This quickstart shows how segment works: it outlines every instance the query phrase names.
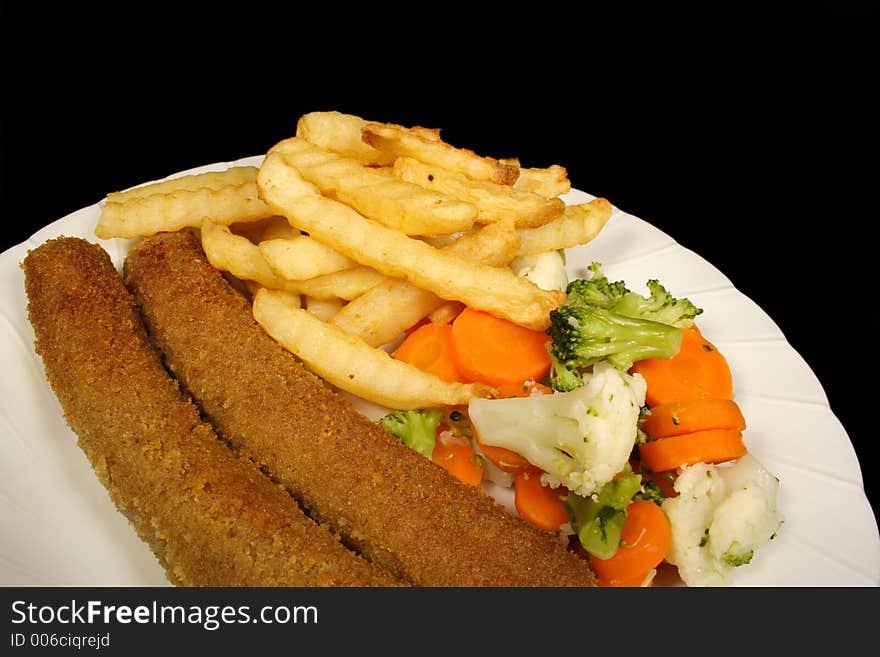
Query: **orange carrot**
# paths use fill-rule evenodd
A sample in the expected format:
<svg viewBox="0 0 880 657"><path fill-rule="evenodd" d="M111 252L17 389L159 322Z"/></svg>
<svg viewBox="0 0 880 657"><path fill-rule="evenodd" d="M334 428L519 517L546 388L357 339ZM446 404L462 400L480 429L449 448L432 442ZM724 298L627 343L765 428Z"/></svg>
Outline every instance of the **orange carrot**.
<svg viewBox="0 0 880 657"><path fill-rule="evenodd" d="M485 457L501 470L512 474L516 474L526 469L530 468L530 463L524 458L514 451L501 447L488 445L481 443L475 435L481 451Z"/></svg>
<svg viewBox="0 0 880 657"><path fill-rule="evenodd" d="M432 461L445 469L462 482L469 485L477 486L481 483L483 471L482 463L467 439L460 436L446 437L441 433L436 442L432 454Z"/></svg>
<svg viewBox="0 0 880 657"><path fill-rule="evenodd" d="M640 586L651 570L661 563L665 557L671 544L671 530L669 522L663 510L656 503L646 500L636 500L628 506L621 534L621 544L616 553L608 559L599 559L591 555L590 562L601 586Z"/></svg>
<svg viewBox="0 0 880 657"><path fill-rule="evenodd" d="M482 382L494 386L519 383L530 380L540 380L549 372L550 358L545 345L551 338L544 332L529 329L482 311L466 308L452 322L452 356L459 370L468 381Z"/></svg>
<svg viewBox="0 0 880 657"><path fill-rule="evenodd" d="M740 431L735 429L713 429L676 436L672 436L648 442L639 447L640 460L646 467L655 472L663 472L675 469L683 465L691 465L697 463L718 463L738 458L747 452Z"/></svg>
<svg viewBox="0 0 880 657"><path fill-rule="evenodd" d="M529 381L513 383L505 383L497 386L498 393L498 397L502 398L511 397L527 397L539 394L553 394L553 389L530 379Z"/></svg>
<svg viewBox="0 0 880 657"><path fill-rule="evenodd" d="M409 363L424 371L435 374L445 381L451 382L464 381L457 367L451 353L451 343L452 327L448 325L436 324L428 322L418 327L407 335L393 354L396 359Z"/></svg>
<svg viewBox="0 0 880 657"><path fill-rule="evenodd" d="M683 338L679 353L669 359L647 359L635 362L631 371L640 373L647 382L646 402L650 407L673 402L681 402L708 397L732 399L732 379L730 369L723 355L708 341L702 336L697 327L682 330Z"/></svg>
<svg viewBox="0 0 880 657"><path fill-rule="evenodd" d="M649 438L663 438L712 429L736 429L741 431L746 428L745 420L736 402L730 399L707 397L683 402L671 402L651 407L641 426Z"/></svg>
<svg viewBox="0 0 880 657"><path fill-rule="evenodd" d="M570 521L568 513L561 498L568 494L567 490L561 486L555 489L542 485L540 480L541 472L534 468L530 468L517 474L514 485L515 495L515 506L520 516L540 528L549 531L558 531L561 525Z"/></svg>

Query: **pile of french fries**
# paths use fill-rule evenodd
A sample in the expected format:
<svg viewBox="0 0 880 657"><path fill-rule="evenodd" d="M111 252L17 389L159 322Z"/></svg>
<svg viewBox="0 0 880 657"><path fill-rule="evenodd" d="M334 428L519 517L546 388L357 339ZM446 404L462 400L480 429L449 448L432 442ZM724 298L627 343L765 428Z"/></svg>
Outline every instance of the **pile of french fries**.
<svg viewBox="0 0 880 657"><path fill-rule="evenodd" d="M524 168L515 160L497 160L444 142L437 130L375 122L339 112L312 112L299 118L295 136L272 146L259 167L232 167L225 171L191 175L107 195L95 232L102 239L147 236L165 231L198 230L208 260L251 295L255 320L278 342L329 383L363 399L394 409L466 404L471 397L494 395L492 388L478 383L450 383L391 357L388 348L419 321L449 322L467 305L532 329L546 329L550 310L564 301L564 291L540 288L508 267L515 258L574 247L594 239L611 216L611 205L602 197L580 205L566 205L559 197L571 189L565 167Z"/></svg>

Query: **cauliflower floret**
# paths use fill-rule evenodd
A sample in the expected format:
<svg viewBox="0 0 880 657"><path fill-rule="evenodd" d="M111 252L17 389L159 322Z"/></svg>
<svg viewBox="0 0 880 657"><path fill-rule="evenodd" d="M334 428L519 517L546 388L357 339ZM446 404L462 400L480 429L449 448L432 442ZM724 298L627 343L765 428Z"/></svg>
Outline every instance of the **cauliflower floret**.
<svg viewBox="0 0 880 657"><path fill-rule="evenodd" d="M568 279L564 259L560 252L555 250L516 258L508 265L516 274L529 280L542 289L549 290L555 289L565 291L568 284Z"/></svg>
<svg viewBox="0 0 880 657"><path fill-rule="evenodd" d="M676 566L683 581L690 586L723 586L726 576L732 568L749 563L755 551L771 539L783 520L776 506L778 480L749 453L730 465L717 466L700 463L684 468L674 484L679 496L664 500L662 507L669 518L672 530L672 541L667 560Z"/></svg>
<svg viewBox="0 0 880 657"><path fill-rule="evenodd" d="M518 398L488 400L474 398L469 405L470 419L482 443L503 447L514 451L545 472L541 481L553 487L563 485L573 492L586 497L596 492L624 468L636 441L639 412L645 398L646 384L640 374L629 375L604 362L593 365L593 371L584 375L584 385L572 391Z"/></svg>

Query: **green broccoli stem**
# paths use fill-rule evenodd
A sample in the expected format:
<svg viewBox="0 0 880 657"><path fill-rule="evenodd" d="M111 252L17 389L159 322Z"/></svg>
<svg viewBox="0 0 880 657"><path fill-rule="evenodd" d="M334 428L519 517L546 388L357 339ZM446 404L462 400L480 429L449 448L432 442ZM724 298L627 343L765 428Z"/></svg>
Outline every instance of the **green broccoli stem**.
<svg viewBox="0 0 880 657"><path fill-rule="evenodd" d="M596 496L587 498L572 494L566 495L564 502L570 517L572 526L582 546L587 552L600 559L607 559L612 557L619 547L622 529L626 516L626 510L634 496L641 489L641 477L627 468L620 476L605 484Z"/></svg>
<svg viewBox="0 0 880 657"><path fill-rule="evenodd" d="M680 330L672 326L653 321L628 317L615 312L599 308L575 307L563 305L550 312L551 325L548 331L552 339L554 356L569 370L591 365L606 357L618 369L629 369L635 361L650 358L670 358L679 352L682 338Z"/></svg>

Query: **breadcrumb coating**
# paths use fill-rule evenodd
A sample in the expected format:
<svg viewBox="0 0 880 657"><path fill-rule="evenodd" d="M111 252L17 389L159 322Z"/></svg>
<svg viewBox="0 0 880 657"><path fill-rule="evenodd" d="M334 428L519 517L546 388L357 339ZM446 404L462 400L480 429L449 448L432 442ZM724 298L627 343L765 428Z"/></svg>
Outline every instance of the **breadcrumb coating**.
<svg viewBox="0 0 880 657"><path fill-rule="evenodd" d="M593 586L595 581L586 561L569 552L555 537L508 513L489 496L458 481L441 468L405 446L376 423L369 420L274 341L254 320L249 301L231 287L223 275L209 264L196 237L186 232L161 234L146 239L128 254L123 278L139 304L151 336L164 355L166 363L222 436L249 456L292 493L312 517L342 535L345 543L404 579L421 586Z"/></svg>
<svg viewBox="0 0 880 657"><path fill-rule="evenodd" d="M387 572L359 557L342 545L338 538L306 517L293 498L225 444L165 370L159 354L148 338L140 315L107 253L99 246L78 238L57 238L31 251L23 262L29 315L36 337L35 351L42 357L45 372L79 444L115 504L155 554L173 584L191 586L386 586L400 583Z"/></svg>

